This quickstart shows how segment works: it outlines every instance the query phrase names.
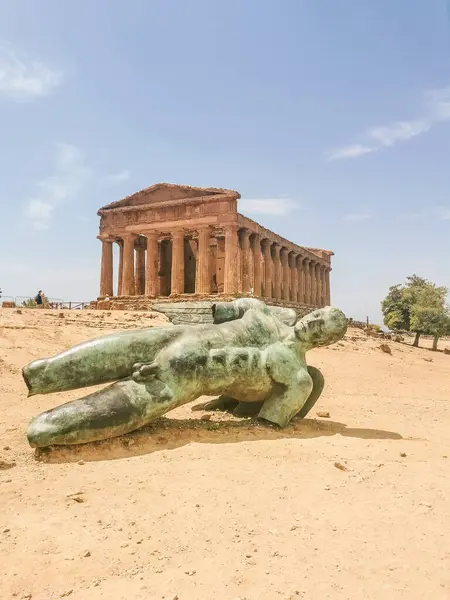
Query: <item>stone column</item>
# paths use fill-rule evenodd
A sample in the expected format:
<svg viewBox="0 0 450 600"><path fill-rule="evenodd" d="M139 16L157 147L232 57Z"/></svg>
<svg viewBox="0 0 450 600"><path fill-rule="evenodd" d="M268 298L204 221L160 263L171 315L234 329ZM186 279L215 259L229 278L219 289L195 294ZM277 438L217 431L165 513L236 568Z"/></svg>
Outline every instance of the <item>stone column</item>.
<svg viewBox="0 0 450 600"><path fill-rule="evenodd" d="M294 302L298 302L298 277L297 256L295 253L290 253L289 257L290 263L290 300Z"/></svg>
<svg viewBox="0 0 450 600"><path fill-rule="evenodd" d="M158 233L153 231L146 234L147 240L147 249L146 272L146 285L145 294L152 297L156 297L160 294L158 270L159 260L159 256Z"/></svg>
<svg viewBox="0 0 450 600"><path fill-rule="evenodd" d="M281 299L282 295L281 291L282 283L282 267L281 263L280 254L281 246L275 242L272 247L273 251L274 275L274 298Z"/></svg>
<svg viewBox="0 0 450 600"><path fill-rule="evenodd" d="M326 305L330 306L331 302L330 289L330 276L331 268L327 268L325 272L325 299Z"/></svg>
<svg viewBox="0 0 450 600"><path fill-rule="evenodd" d="M117 274L117 296L122 295L122 287L123 265L123 240L120 238L118 238L115 240L119 249L119 256Z"/></svg>
<svg viewBox="0 0 450 600"><path fill-rule="evenodd" d="M224 293L229 294L235 294L238 290L238 244L237 225L227 225L225 228L225 257L224 280Z"/></svg>
<svg viewBox="0 0 450 600"><path fill-rule="evenodd" d="M117 295L120 296L122 295L122 289L123 267L123 240L121 239L117 241L117 242L119 249L119 255L118 276L118 286Z"/></svg>
<svg viewBox="0 0 450 600"><path fill-rule="evenodd" d="M248 294L251 290L251 273L252 269L251 262L253 258L250 249L250 230L241 230L239 233L240 238L241 258L241 283L242 287L241 291Z"/></svg>
<svg viewBox="0 0 450 600"><path fill-rule="evenodd" d="M260 238L259 234L253 234L252 239L252 245L253 267L253 295L256 297L261 297L261 247Z"/></svg>
<svg viewBox="0 0 450 600"><path fill-rule="evenodd" d="M321 276L321 266L320 264L316 264L315 270L316 286L316 305L320 307L321 305L321 291L322 287Z"/></svg>
<svg viewBox="0 0 450 600"><path fill-rule="evenodd" d="M127 296L134 295L134 246L136 238L136 234L124 234L123 239L124 240L123 247L123 259L122 282L122 295Z"/></svg>
<svg viewBox="0 0 450 600"><path fill-rule="evenodd" d="M290 277L289 254L289 250L286 248L282 248L281 251L282 276L282 300L290 300Z"/></svg>
<svg viewBox="0 0 450 600"><path fill-rule="evenodd" d="M210 270L210 227L203 227L198 229L198 243L197 266L197 274L195 287L196 293L203 294L210 294L212 290L212 284Z"/></svg>
<svg viewBox="0 0 450 600"><path fill-rule="evenodd" d="M296 260L297 268L297 274L298 288L297 286L298 301L305 304L305 283L304 260L302 256L298 255Z"/></svg>
<svg viewBox="0 0 450 600"><path fill-rule="evenodd" d="M108 239L101 239L102 245L101 265L100 288L100 297L109 297L113 296L113 241Z"/></svg>
<svg viewBox="0 0 450 600"><path fill-rule="evenodd" d="M311 278L310 269L311 263L310 259L306 258L303 261L304 286L304 300L305 304L311 305Z"/></svg>
<svg viewBox="0 0 450 600"><path fill-rule="evenodd" d="M171 295L178 295L184 293L184 230L175 230L172 234L172 257L171 280Z"/></svg>
<svg viewBox="0 0 450 600"><path fill-rule="evenodd" d="M140 246L136 248L135 278L135 295L143 295L145 292L145 248Z"/></svg>
<svg viewBox="0 0 450 600"><path fill-rule="evenodd" d="M321 265L320 272L320 278L321 286L320 303L322 307L326 305L326 300L325 298L326 294L325 273L325 267Z"/></svg>
<svg viewBox="0 0 450 600"><path fill-rule="evenodd" d="M311 261L310 268L311 287L310 288L310 301L313 306L317 306L317 292L316 269L316 263L313 261Z"/></svg>
<svg viewBox="0 0 450 600"><path fill-rule="evenodd" d="M272 298L272 284L273 264L271 252L271 241L265 238L262 242L262 251L264 258L264 275L263 296L267 298Z"/></svg>

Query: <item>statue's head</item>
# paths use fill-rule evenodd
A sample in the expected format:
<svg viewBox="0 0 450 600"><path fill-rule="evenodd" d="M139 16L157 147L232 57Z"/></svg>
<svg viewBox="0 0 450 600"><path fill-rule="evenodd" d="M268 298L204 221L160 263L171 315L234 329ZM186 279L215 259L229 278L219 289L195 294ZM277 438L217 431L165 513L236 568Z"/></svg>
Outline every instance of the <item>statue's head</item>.
<svg viewBox="0 0 450 600"><path fill-rule="evenodd" d="M295 334L297 339L310 347L325 346L336 342L342 338L345 334L347 329L347 320L343 312L335 308L329 307L317 309L298 320L294 327Z"/></svg>

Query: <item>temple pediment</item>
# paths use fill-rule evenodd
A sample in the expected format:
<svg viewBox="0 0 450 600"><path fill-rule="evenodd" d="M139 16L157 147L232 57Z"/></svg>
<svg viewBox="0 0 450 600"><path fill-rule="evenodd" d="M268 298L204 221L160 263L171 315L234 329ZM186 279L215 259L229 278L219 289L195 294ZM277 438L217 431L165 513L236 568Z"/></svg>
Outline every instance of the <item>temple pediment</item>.
<svg viewBox="0 0 450 600"><path fill-rule="evenodd" d="M113 209L154 204L159 203L170 202L176 200L199 198L204 198L210 196L220 196L236 198L240 198L240 194L233 190L218 188L207 188L165 183L158 183L117 201L110 203L99 210L109 210Z"/></svg>

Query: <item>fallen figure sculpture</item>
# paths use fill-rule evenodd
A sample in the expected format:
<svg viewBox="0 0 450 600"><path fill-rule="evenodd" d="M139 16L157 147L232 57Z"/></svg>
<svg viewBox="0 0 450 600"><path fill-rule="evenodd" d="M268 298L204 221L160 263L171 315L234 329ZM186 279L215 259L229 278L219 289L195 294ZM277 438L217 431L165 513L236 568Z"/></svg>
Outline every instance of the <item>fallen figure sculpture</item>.
<svg viewBox="0 0 450 600"><path fill-rule="evenodd" d="M305 353L312 348L331 344L342 338L347 328L346 318L340 310L329 307L317 309L297 321L293 310L286 309L284 318L256 299L239 299L213 305L214 324L154 327L106 335L81 344L50 358L33 361L22 370L30 395L65 391L115 381L111 385L82 398L69 402L38 415L29 424L27 436L32 447L86 443L116 437L144 426L173 409L205 395L210 396L221 394L218 400L207 404L206 408L236 406L235 414L246 415L258 411L258 417L284 428L295 415L306 416L322 392L324 380L319 370L306 364Z"/></svg>

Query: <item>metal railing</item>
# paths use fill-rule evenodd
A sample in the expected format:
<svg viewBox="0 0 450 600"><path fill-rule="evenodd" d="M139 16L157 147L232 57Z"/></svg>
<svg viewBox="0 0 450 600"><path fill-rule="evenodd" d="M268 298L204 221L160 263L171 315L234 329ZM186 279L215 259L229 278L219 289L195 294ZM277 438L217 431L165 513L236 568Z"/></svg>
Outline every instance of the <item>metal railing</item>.
<svg viewBox="0 0 450 600"><path fill-rule="evenodd" d="M63 299L53 298L46 298L45 308L56 309L81 310L90 305L90 302L82 301L64 301ZM10 296L0 295L0 305L4 302L13 302L16 307L26 307L26 303L31 300L34 301L34 297L24 296ZM30 306L29 308L34 308L34 306Z"/></svg>

